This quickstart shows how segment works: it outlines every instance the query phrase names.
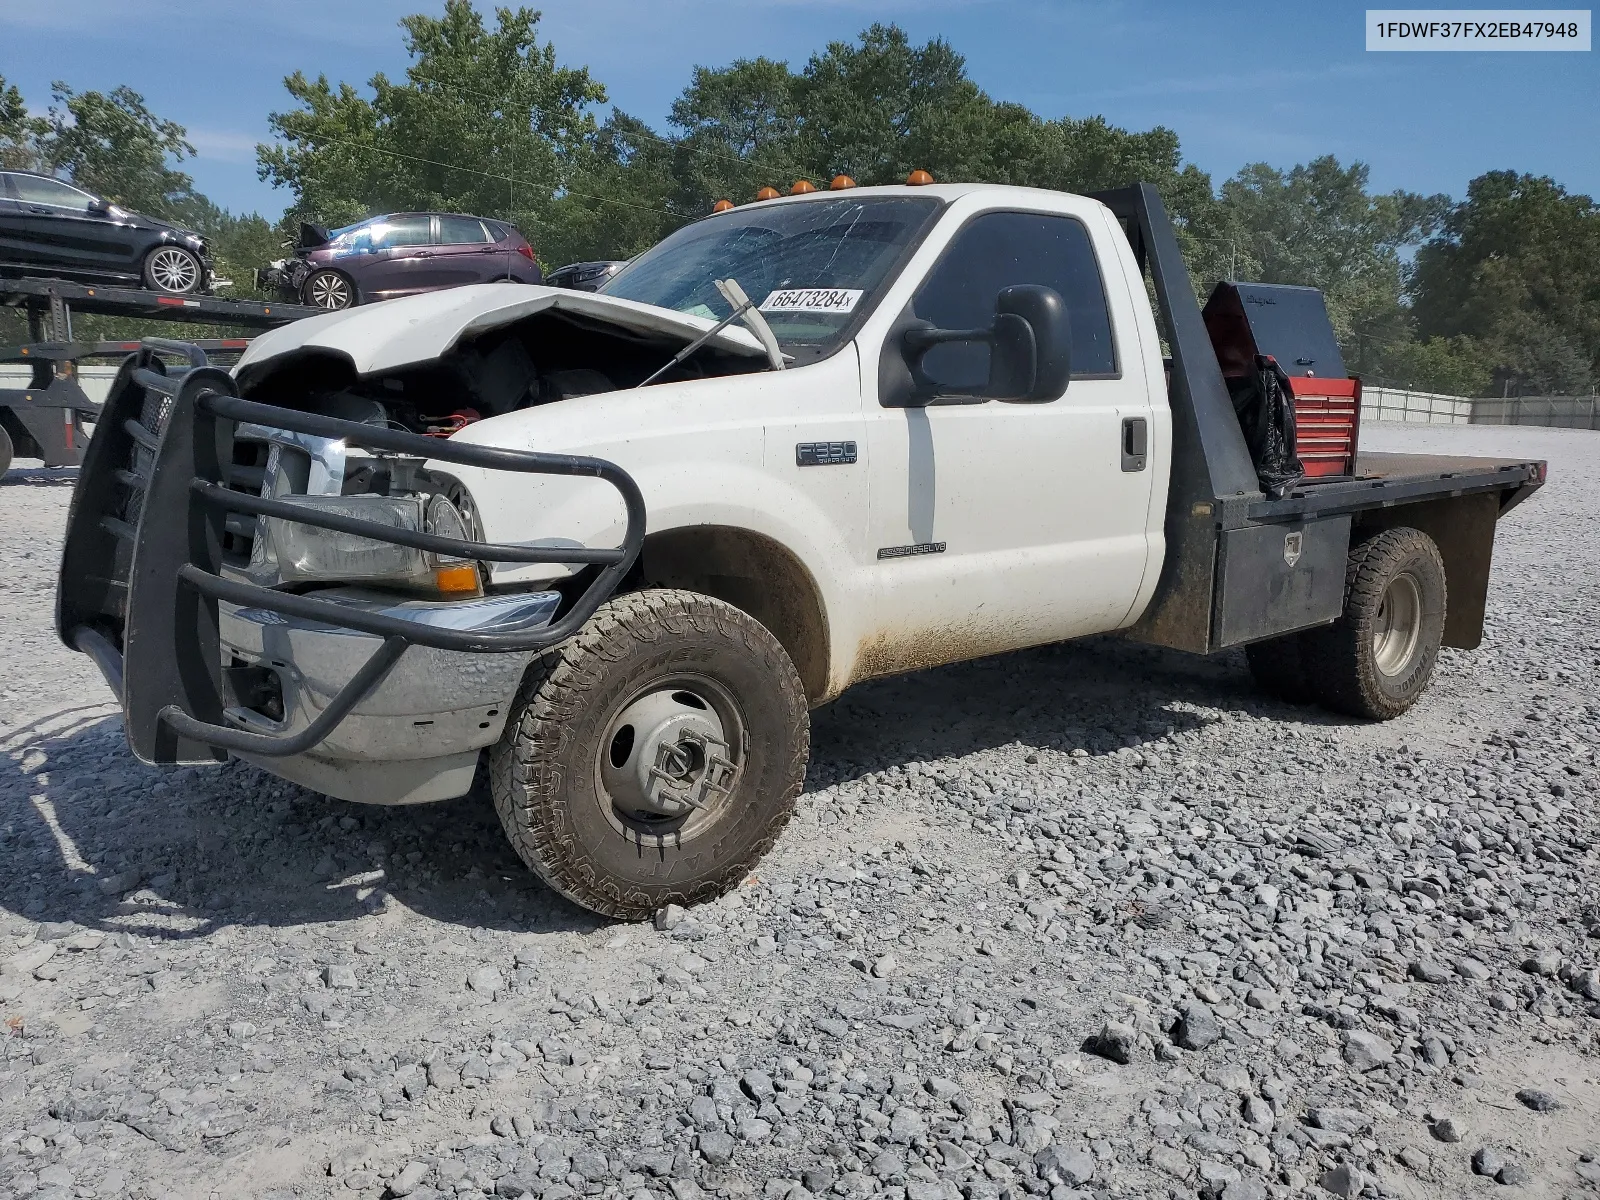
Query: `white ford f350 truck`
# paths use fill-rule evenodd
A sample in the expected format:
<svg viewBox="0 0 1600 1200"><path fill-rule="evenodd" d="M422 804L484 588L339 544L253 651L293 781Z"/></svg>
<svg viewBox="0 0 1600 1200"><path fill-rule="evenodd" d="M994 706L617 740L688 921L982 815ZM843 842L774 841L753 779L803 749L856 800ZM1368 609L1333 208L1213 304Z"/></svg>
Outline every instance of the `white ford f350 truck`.
<svg viewBox="0 0 1600 1200"><path fill-rule="evenodd" d="M1203 318L1164 208L1145 184L1093 197L998 186L931 185L816 192L726 210L682 229L623 268L598 294L507 284L479 285L310 318L260 336L230 373L183 344L151 341L121 369L75 490L58 594L59 635L95 659L122 702L131 749L147 764L247 762L349 801L399 805L462 796L482 772L515 849L540 877L576 903L617 918L710 898L737 884L780 834L802 791L811 709L870 678L1110 631L1203 655L1242 645L1263 687L1367 719L1397 716L1426 688L1439 646L1479 643L1496 519L1544 481L1544 463L1354 454L1353 402L1331 461L1267 481L1258 418L1291 390L1352 395L1318 297L1307 289L1238 289L1252 311Z"/></svg>

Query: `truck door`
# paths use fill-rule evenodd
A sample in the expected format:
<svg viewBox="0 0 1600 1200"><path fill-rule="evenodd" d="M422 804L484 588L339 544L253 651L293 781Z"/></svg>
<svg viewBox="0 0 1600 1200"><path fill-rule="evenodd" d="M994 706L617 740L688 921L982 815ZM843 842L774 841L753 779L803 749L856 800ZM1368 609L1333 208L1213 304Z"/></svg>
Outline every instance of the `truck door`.
<svg viewBox="0 0 1600 1200"><path fill-rule="evenodd" d="M978 212L959 226L909 299L910 315L942 329L981 329L992 324L999 290L1018 283L1053 287L1064 298L1072 321L1072 376L1064 394L1042 401L1008 402L965 396L987 381L989 347L979 341L936 346L922 361L928 375L948 386L953 401L908 408L866 403L872 461L870 519L877 552L881 669L904 669L1114 629L1128 620L1146 571L1150 532L1152 404L1128 289L1108 288L1102 260L1119 270L1097 213L1004 210ZM881 346L883 356L905 353L892 333ZM876 396L876 368L864 371L864 391Z"/></svg>

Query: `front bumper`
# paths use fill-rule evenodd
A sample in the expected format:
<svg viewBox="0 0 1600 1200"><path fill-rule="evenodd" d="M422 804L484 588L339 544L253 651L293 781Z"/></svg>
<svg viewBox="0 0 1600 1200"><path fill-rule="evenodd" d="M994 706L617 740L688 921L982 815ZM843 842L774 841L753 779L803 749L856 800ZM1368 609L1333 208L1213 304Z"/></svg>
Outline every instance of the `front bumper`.
<svg viewBox="0 0 1600 1200"><path fill-rule="evenodd" d="M258 292L275 294L285 301L298 303L302 300L301 287L308 272L308 264L302 259L278 260L254 271L253 284Z"/></svg>
<svg viewBox="0 0 1600 1200"><path fill-rule="evenodd" d="M413 644L374 688L361 699L318 746L303 754L274 758L240 755L276 774L348 801L398 805L450 798L470 789L479 750L500 739L511 703L533 653L474 654ZM298 735L317 719L383 643L380 637L326 622L292 617L263 608L220 603L219 640L230 673L253 672L257 694L264 676L281 717L243 706L228 709L227 721L241 729L277 737ZM560 604L559 592L535 592L452 601L401 600L375 592L346 587L318 595L366 612L400 618L426 627L489 631L499 628L533 629L550 622Z"/></svg>
<svg viewBox="0 0 1600 1200"><path fill-rule="evenodd" d="M231 376L209 365L197 346L147 339L141 353L125 362L106 399L74 491L57 592L57 630L65 644L92 656L121 700L129 747L146 764L207 765L237 756L334 795L392 802L440 798L465 792L480 748L496 739L529 656L576 633L620 584L642 548L646 510L637 485L618 465L594 458L472 445L240 399ZM487 542L395 527L278 498L250 454L236 455L236 439L254 427L428 463L436 461L493 470L587 477L618 491L628 515L622 545L614 547ZM580 590L448 601L410 601L345 587L300 593L248 581L249 556L229 540L253 533L261 519L285 520L469 562L583 565L592 569ZM190 369L171 373L156 354L184 354ZM417 784L428 771L447 780Z"/></svg>

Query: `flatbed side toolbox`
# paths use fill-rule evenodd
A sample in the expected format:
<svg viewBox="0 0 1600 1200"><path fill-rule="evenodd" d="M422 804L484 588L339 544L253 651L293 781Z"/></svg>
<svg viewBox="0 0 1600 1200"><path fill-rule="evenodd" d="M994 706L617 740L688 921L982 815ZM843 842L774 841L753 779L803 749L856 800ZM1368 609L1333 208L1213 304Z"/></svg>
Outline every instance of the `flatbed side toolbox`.
<svg viewBox="0 0 1600 1200"><path fill-rule="evenodd" d="M1216 285L1202 312L1224 376L1231 379L1253 374L1256 355L1271 356L1288 377L1296 421L1295 450L1308 478L1346 477L1354 475L1361 391L1360 380L1347 375L1321 292L1314 288L1224 281Z"/></svg>
<svg viewBox="0 0 1600 1200"><path fill-rule="evenodd" d="M1212 646L1216 650L1333 622L1342 614L1352 519L1348 513L1313 520L1246 526L1220 532Z"/></svg>

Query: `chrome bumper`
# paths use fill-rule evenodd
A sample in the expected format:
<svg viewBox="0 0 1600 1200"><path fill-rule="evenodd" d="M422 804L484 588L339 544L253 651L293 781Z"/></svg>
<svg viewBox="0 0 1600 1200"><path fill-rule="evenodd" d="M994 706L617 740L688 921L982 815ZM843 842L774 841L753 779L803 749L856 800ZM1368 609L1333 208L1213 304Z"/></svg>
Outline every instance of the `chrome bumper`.
<svg viewBox="0 0 1600 1200"><path fill-rule="evenodd" d="M283 777L348 800L372 803L414 803L459 796L470 788L479 750L500 739L509 707L534 652L478 654L412 644L383 678L311 752L281 757L239 756ZM283 738L306 729L385 641L378 636L268 610L222 603L217 608L224 666L262 667L276 676L284 707L281 721L244 708L228 709L229 722L244 730ZM541 627L553 619L562 597L551 591L452 601L406 601L355 587L317 592L317 597L428 627L480 632Z"/></svg>

